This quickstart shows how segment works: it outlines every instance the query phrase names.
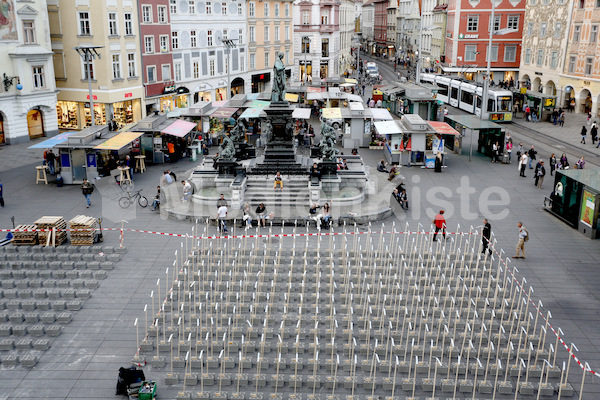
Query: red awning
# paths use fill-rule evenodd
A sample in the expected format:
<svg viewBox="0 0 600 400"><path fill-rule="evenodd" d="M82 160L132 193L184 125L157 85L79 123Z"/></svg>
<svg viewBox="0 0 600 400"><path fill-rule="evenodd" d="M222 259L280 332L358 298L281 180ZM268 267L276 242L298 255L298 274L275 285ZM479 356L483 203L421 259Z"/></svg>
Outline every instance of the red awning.
<svg viewBox="0 0 600 400"><path fill-rule="evenodd" d="M460 133L453 128L447 123L446 122L432 121L428 121L429 125L439 134L448 135L460 135Z"/></svg>

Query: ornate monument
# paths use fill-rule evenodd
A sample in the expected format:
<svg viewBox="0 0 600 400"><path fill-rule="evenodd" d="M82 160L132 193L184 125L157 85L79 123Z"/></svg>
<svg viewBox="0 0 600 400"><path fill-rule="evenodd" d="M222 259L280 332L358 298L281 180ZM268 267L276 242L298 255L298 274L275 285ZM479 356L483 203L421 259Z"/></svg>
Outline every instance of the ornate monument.
<svg viewBox="0 0 600 400"><path fill-rule="evenodd" d="M321 167L321 173L324 175L337 175L337 164L335 157L338 151L335 147L336 140L335 131L331 125L324 121L321 125L321 139L319 146L322 160Z"/></svg>
<svg viewBox="0 0 600 400"><path fill-rule="evenodd" d="M271 100L272 103L288 103L285 98L286 92L286 79L285 66L283 62L284 53L278 52L277 54L275 63L273 69L273 82Z"/></svg>

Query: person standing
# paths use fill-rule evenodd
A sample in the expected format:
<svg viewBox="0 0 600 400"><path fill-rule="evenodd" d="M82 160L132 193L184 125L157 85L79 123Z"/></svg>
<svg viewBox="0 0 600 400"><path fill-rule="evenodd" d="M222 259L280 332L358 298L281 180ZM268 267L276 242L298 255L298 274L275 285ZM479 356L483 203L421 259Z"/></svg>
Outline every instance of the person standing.
<svg viewBox="0 0 600 400"><path fill-rule="evenodd" d="M587 135L587 129L584 124L584 126L582 128L581 133L580 133L582 138L580 142L581 144L585 144L585 140Z"/></svg>
<svg viewBox="0 0 600 400"><path fill-rule="evenodd" d="M553 175L554 170L555 170L557 165L557 161L556 157L554 153L553 152L551 156L550 157L550 161L549 159L550 164L551 176Z"/></svg>
<svg viewBox="0 0 600 400"><path fill-rule="evenodd" d="M3 185L0 179L0 207L4 208L5 205L3 197Z"/></svg>
<svg viewBox="0 0 600 400"><path fill-rule="evenodd" d="M482 237L482 254L486 254L485 253L487 249L490 244L491 234L491 226L488 221L488 220L484 218L483 220ZM492 254L491 245L489 249L489 254L491 255Z"/></svg>
<svg viewBox="0 0 600 400"><path fill-rule="evenodd" d="M53 175L55 174L55 163L56 157L52 150L48 150L47 154L46 155L46 159L49 171L50 174Z"/></svg>
<svg viewBox="0 0 600 400"><path fill-rule="evenodd" d="M520 142L517 149L517 156L520 163L521 157L521 155L524 153L523 142Z"/></svg>
<svg viewBox="0 0 600 400"><path fill-rule="evenodd" d="M527 177L525 176L525 172L527 165L527 161L528 157L526 153L522 153L521 156L519 163L519 169L521 178L522 177Z"/></svg>
<svg viewBox="0 0 600 400"><path fill-rule="evenodd" d="M525 242L528 241L528 233L526 229L523 225L521 221L517 223L518 231L518 243L516 247L516 255L511 258L513 258L517 259L518 258L525 258ZM522 256L518 255L522 252Z"/></svg>
<svg viewBox="0 0 600 400"><path fill-rule="evenodd" d="M221 233L225 233L228 232L226 224L226 219L228 211L227 205L223 205L218 208L217 212L217 216L218 228Z"/></svg>
<svg viewBox="0 0 600 400"><path fill-rule="evenodd" d="M443 215L444 214L444 210L440 210L439 214L437 214L434 218L432 222L435 226L435 232L433 237L433 241L434 241L438 240L436 238L439 231L441 230L443 235L444 239L446 239L446 221Z"/></svg>
<svg viewBox="0 0 600 400"><path fill-rule="evenodd" d="M538 186L539 179L539 175L538 172L539 172L542 165L542 161L539 161L536 165L534 171L534 186Z"/></svg>
<svg viewBox="0 0 600 400"><path fill-rule="evenodd" d="M506 143L506 151L508 155L508 160L510 164L511 162L511 158L513 145L512 140L513 139L509 138Z"/></svg>
<svg viewBox="0 0 600 400"><path fill-rule="evenodd" d="M592 144L594 145L596 140L597 140L598 130L598 126L596 122L597 121L594 121L591 127L590 132L592 140Z"/></svg>
<svg viewBox="0 0 600 400"><path fill-rule="evenodd" d="M568 169L569 166L568 159L565 153L563 153L560 159L560 160L559 164L561 169Z"/></svg>
<svg viewBox="0 0 600 400"><path fill-rule="evenodd" d="M498 162L499 150L499 146L497 140L492 146L492 157L491 162L496 163Z"/></svg>
<svg viewBox="0 0 600 400"><path fill-rule="evenodd" d="M530 150L528 151L529 161L529 169L533 169L532 165L531 165L533 160L536 160L536 156L537 152L534 148L534 145L532 145Z"/></svg>
<svg viewBox="0 0 600 400"><path fill-rule="evenodd" d="M224 199L224 194L220 194L220 197L218 201L217 202L217 208L221 207L222 206L227 206L227 202L225 198Z"/></svg>
<svg viewBox="0 0 600 400"><path fill-rule="evenodd" d="M81 187L82 191L82 193L86 199L87 204L86 208L89 208L91 204L91 195L93 191L93 187L89 182L88 180L84 178L83 183Z"/></svg>
<svg viewBox="0 0 600 400"><path fill-rule="evenodd" d="M536 185L539 189L543 189L543 181L546 174L546 171L544 165L544 160L540 161L540 165L538 169L537 176L537 185Z"/></svg>

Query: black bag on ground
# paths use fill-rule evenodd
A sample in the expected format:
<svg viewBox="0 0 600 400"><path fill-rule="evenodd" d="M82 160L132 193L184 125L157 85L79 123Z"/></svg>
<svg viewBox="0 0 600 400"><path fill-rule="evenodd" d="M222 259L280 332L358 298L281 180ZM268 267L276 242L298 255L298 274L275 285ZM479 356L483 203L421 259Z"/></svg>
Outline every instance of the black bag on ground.
<svg viewBox="0 0 600 400"><path fill-rule="evenodd" d="M119 371L118 380L116 387L116 395L127 395L127 390L129 386L133 383L137 382L141 382L145 380L145 376L143 370L139 370L133 366L129 368L120 367Z"/></svg>

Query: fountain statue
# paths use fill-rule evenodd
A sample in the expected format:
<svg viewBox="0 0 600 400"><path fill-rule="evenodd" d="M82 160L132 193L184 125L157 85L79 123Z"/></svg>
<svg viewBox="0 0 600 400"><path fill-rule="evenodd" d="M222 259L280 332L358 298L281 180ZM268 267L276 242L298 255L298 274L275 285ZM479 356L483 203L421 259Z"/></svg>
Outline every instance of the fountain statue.
<svg viewBox="0 0 600 400"><path fill-rule="evenodd" d="M275 63L273 69L273 85L271 98L271 102L280 103L285 103L286 101L285 97L286 93L286 81L285 66L283 62L283 58L284 56L282 52L278 52Z"/></svg>

